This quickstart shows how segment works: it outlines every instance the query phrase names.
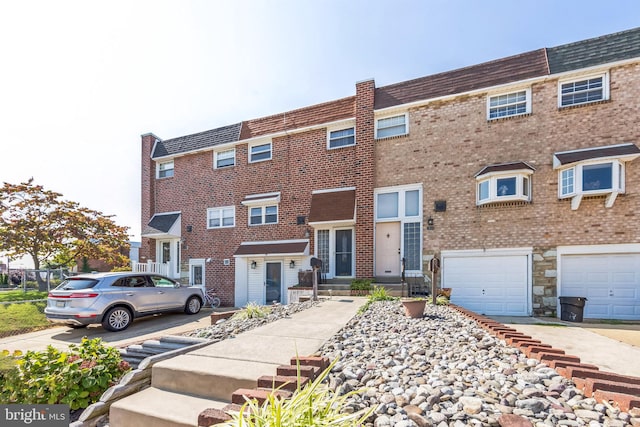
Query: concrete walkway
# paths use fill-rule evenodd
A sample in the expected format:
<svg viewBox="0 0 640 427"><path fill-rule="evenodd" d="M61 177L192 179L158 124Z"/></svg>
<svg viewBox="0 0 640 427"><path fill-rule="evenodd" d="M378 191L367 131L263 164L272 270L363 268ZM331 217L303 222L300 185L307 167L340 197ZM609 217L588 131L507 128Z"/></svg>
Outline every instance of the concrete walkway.
<svg viewBox="0 0 640 427"><path fill-rule="evenodd" d="M568 354L578 356L583 363L596 365L602 370L619 374L640 377L640 323L626 323L614 324L606 322L596 322L592 321L581 323L566 322L559 319L549 318L519 317L489 316L491 318L556 348L564 350Z"/></svg>
<svg viewBox="0 0 640 427"><path fill-rule="evenodd" d="M234 338L221 341L177 357L153 365L151 387L114 403L111 407L109 417L111 425L121 427L148 426L160 427L197 426L198 415L205 409L223 407L229 402L232 393L240 388L255 388L258 378L265 375L275 375L278 365L289 365L292 357L312 355L330 338L339 332L365 302L367 298L337 297L285 318L240 334Z"/></svg>

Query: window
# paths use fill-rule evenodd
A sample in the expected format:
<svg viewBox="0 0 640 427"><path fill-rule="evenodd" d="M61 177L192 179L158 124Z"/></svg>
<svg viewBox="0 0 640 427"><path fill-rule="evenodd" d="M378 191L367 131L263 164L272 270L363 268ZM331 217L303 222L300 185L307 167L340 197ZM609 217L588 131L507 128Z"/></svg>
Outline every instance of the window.
<svg viewBox="0 0 640 427"><path fill-rule="evenodd" d="M481 173L476 176L477 184L477 205L483 205L489 203L508 201L531 201L531 183L530 176L533 172L533 169L504 170L496 172L492 169L502 169L501 165L494 167L488 167Z"/></svg>
<svg viewBox="0 0 640 427"><path fill-rule="evenodd" d="M391 192L389 193L381 193L377 195L377 219L392 218L398 218L398 192Z"/></svg>
<svg viewBox="0 0 640 427"><path fill-rule="evenodd" d="M378 119L376 122L376 139L379 139L408 134L407 119L407 114L402 114L396 116Z"/></svg>
<svg viewBox="0 0 640 427"><path fill-rule="evenodd" d="M230 166L234 166L235 162L235 149L225 150L227 151L214 152L214 168L221 168Z"/></svg>
<svg viewBox="0 0 640 427"><path fill-rule="evenodd" d="M403 238L404 248L403 252L405 260L405 270L421 270L421 237L420 222L409 223L404 223L403 230Z"/></svg>
<svg viewBox="0 0 640 427"><path fill-rule="evenodd" d="M274 224L278 222L278 205L270 205L268 206L250 207L250 213L249 224L252 225L270 224Z"/></svg>
<svg viewBox="0 0 640 427"><path fill-rule="evenodd" d="M218 228L226 228L235 226L235 206L228 206L230 207L210 208L207 211L207 228L211 229Z"/></svg>
<svg viewBox="0 0 640 427"><path fill-rule="evenodd" d="M563 81L559 82L559 107L564 107L589 103L598 101L607 100L609 95L608 73L570 81Z"/></svg>
<svg viewBox="0 0 640 427"><path fill-rule="evenodd" d="M259 145L255 145L250 147L250 156L249 160L251 163L256 162L268 160L272 159L272 146L271 142Z"/></svg>
<svg viewBox="0 0 640 427"><path fill-rule="evenodd" d="M343 130L330 131L329 134L328 148L337 148L347 146L351 146L355 145L355 127L350 127L352 128L342 129Z"/></svg>
<svg viewBox="0 0 640 427"><path fill-rule="evenodd" d="M559 152L554 153L553 163L554 169L558 170L558 195L560 199L572 198L571 206L573 210L578 209L583 196L596 196L603 195L607 196L605 207L612 207L618 194L625 192L625 163L640 157L640 149L633 143L623 144Z"/></svg>
<svg viewBox="0 0 640 427"><path fill-rule="evenodd" d="M173 177L174 175L174 161L173 160L166 162L158 163L157 174L157 178L164 178Z"/></svg>
<svg viewBox="0 0 640 427"><path fill-rule="evenodd" d="M405 216L419 216L419 207L420 209L419 202L420 204L419 195L419 190L411 190L405 192Z"/></svg>
<svg viewBox="0 0 640 427"><path fill-rule="evenodd" d="M559 171L559 198L567 198L577 196L581 196L624 193L624 163L616 160L600 163L595 163L577 164L569 168ZM581 200L577 199L575 208L576 210Z"/></svg>
<svg viewBox="0 0 640 427"><path fill-rule="evenodd" d="M514 116L530 113L531 109L530 94L530 89L488 97L488 120Z"/></svg>

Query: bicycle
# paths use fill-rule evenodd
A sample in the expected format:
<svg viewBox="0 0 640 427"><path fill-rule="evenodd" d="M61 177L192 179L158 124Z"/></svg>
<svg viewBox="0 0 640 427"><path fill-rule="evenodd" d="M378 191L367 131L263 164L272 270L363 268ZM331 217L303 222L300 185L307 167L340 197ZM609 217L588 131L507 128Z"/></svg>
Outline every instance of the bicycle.
<svg viewBox="0 0 640 427"><path fill-rule="evenodd" d="M209 306L211 306L211 308L216 308L220 306L221 302L220 298L217 296L216 292L212 289L206 289L206 291L203 290L203 305L204 307Z"/></svg>

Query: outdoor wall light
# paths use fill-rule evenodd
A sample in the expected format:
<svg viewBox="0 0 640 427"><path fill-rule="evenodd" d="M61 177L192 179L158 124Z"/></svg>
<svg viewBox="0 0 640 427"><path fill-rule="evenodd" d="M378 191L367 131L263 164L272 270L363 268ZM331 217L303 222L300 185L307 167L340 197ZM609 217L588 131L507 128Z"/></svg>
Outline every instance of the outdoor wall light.
<svg viewBox="0 0 640 427"><path fill-rule="evenodd" d="M428 226L432 226L434 225L434 221L432 217L429 217L427 220L427 224Z"/></svg>
<svg viewBox="0 0 640 427"><path fill-rule="evenodd" d="M251 269L256 269L257 266L257 262L255 261L251 261Z"/></svg>
<svg viewBox="0 0 640 427"><path fill-rule="evenodd" d="M295 267L295 260L291 260L289 264L289 268L292 269L296 268Z"/></svg>

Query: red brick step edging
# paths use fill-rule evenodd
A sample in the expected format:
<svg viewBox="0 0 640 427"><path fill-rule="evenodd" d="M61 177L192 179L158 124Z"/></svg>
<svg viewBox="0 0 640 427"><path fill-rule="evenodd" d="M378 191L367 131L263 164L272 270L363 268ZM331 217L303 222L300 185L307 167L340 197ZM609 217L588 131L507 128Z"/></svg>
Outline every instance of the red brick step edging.
<svg viewBox="0 0 640 427"><path fill-rule="evenodd" d="M622 411L628 411L633 408L640 408L640 377L632 377L620 375L613 373L600 371L598 366L582 363L579 357L565 354L563 350L554 348L549 345L520 333L513 329L486 317L457 306L450 304L451 308L474 320L483 328L499 338L504 339L506 343L519 349L528 357L533 357L553 368L561 375L573 381L577 388L582 389L586 397L593 397L599 402L605 401L614 403Z"/></svg>

